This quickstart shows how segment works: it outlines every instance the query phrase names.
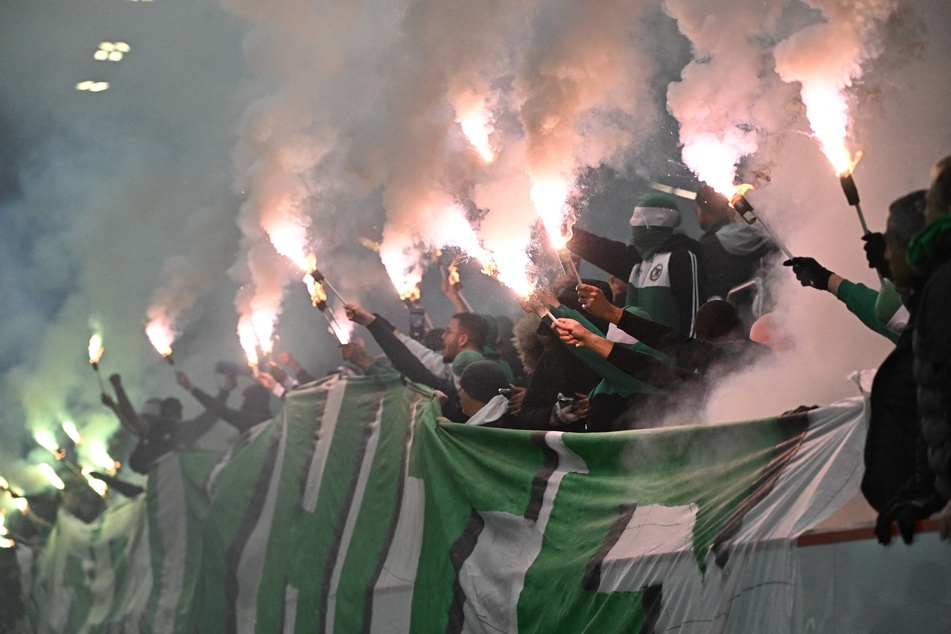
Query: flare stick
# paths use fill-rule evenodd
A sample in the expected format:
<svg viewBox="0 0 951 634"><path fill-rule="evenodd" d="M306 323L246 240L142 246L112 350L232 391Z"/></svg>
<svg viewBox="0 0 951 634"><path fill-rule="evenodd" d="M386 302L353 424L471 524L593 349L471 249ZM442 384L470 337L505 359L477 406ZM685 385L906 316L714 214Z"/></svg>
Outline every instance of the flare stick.
<svg viewBox="0 0 951 634"><path fill-rule="evenodd" d="M750 226L758 220L763 228L790 260L794 257L791 252L771 229L765 221L754 213L754 208L743 195L735 197L730 204Z"/></svg>
<svg viewBox="0 0 951 634"><path fill-rule="evenodd" d="M839 177L840 184L850 206L855 208L864 235L867 236L870 232L861 208L860 199L854 180L851 173ZM884 279L880 271L876 271L881 285L884 286Z"/></svg>

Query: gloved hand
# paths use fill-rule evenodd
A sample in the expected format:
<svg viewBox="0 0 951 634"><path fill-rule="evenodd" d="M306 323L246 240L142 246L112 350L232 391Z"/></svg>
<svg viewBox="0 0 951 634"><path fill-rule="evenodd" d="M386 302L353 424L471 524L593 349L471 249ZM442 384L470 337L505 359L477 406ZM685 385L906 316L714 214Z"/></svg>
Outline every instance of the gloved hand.
<svg viewBox="0 0 951 634"><path fill-rule="evenodd" d="M894 522L898 524L899 533L906 544L911 544L913 538L915 523L919 520L925 519L944 507L945 501L940 496L933 494L926 497L895 500L879 515L876 522L875 531L878 542L886 546L891 540L891 524Z"/></svg>
<svg viewBox="0 0 951 634"><path fill-rule="evenodd" d="M586 418L588 407L587 398L583 395L573 397L567 397L560 392L556 401L553 407L551 419L551 424L555 427L564 427L575 423Z"/></svg>
<svg viewBox="0 0 951 634"><path fill-rule="evenodd" d="M803 287L812 287L821 290L828 290L828 283L831 276L832 272L826 269L813 258L809 257L795 257L783 262L783 266L791 266L797 278Z"/></svg>
<svg viewBox="0 0 951 634"><path fill-rule="evenodd" d="M869 267L877 270L883 277L890 278L891 274L890 265L888 261L885 257L885 251L886 247L884 234L877 232L871 232L861 237L865 243L863 247L865 252Z"/></svg>

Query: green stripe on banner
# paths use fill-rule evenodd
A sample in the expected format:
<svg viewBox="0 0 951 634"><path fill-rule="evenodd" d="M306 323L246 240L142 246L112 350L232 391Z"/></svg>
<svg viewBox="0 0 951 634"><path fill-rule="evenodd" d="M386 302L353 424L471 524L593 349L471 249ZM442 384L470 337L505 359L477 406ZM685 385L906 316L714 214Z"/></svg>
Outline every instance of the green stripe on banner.
<svg viewBox="0 0 951 634"><path fill-rule="evenodd" d="M271 522L271 527L257 600L257 621L255 630L259 632L277 632L282 630L284 617L284 590L288 573L295 559L303 554L293 529L301 519L300 502L302 482L309 465L311 452L301 449L313 446L319 435L333 430L333 423L327 424L325 417L327 389L337 383L330 380L316 389L300 390L288 393L284 406L286 420L287 448L280 474L280 481Z"/></svg>
<svg viewBox="0 0 951 634"><path fill-rule="evenodd" d="M279 431L278 425L268 424L252 431L257 432L253 437L245 436L239 438L227 464L216 476L213 485L212 499L208 514L214 521L206 524L204 533L203 552L196 591L195 606L202 606L201 611L194 615L193 632L221 632L229 617L226 589L229 562L228 557L229 549L241 530L255 486L268 454L268 449Z"/></svg>
<svg viewBox="0 0 951 634"><path fill-rule="evenodd" d="M364 493L359 509L336 596L334 632L346 633L366 631L370 625L366 621L372 612L372 591L398 518L398 504L404 480L405 463L408 459L410 427L417 419L419 411L427 411L432 405L432 398L408 389L387 391L383 406L380 437L368 480L371 484Z"/></svg>
<svg viewBox="0 0 951 634"><path fill-rule="evenodd" d="M415 442L426 483L426 524L413 605L412 632L462 631L467 628L451 620L473 618L462 609L469 592L460 598L460 585L498 568L500 561L514 562L499 583L510 583L518 604L517 625L519 632L585 631L634 632L647 617L640 592L601 593L584 587L585 570L599 551L606 552L605 545L624 508L632 505L697 508L693 537L695 558L701 570L707 553L722 528L745 500L755 493L783 441L789 439L789 423L754 421L715 427L685 427L597 435L549 434L543 444L529 432L484 429L448 424L421 430ZM493 531L503 531L513 551L507 560L496 552L488 565L474 556L481 533L487 540ZM543 463L554 454L556 464L571 465L559 479ZM541 515L528 503L534 487L538 500L543 500ZM503 595L493 607L500 612L510 609ZM537 553L526 545L538 541ZM478 566L475 576L466 566ZM560 438L565 449L556 449Z"/></svg>

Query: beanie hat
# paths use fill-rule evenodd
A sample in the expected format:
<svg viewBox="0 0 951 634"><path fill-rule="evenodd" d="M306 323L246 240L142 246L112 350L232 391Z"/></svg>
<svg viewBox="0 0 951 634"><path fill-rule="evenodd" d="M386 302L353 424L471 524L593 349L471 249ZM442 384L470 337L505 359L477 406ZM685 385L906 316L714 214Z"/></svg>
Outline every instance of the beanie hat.
<svg viewBox="0 0 951 634"><path fill-rule="evenodd" d="M681 216L676 200L673 196L665 193L656 192L642 195L636 203L630 222L630 226L661 226L673 228L680 224Z"/></svg>
<svg viewBox="0 0 951 634"><path fill-rule="evenodd" d="M485 356L478 352L471 350L465 350L460 352L454 357L451 368L452 372L455 376L461 376L465 370L467 366L475 362L485 360Z"/></svg>
<svg viewBox="0 0 951 634"><path fill-rule="evenodd" d="M460 386L470 397L479 402L486 403L499 394L499 390L510 387L507 377L500 365L490 361L477 361L467 366L460 379Z"/></svg>

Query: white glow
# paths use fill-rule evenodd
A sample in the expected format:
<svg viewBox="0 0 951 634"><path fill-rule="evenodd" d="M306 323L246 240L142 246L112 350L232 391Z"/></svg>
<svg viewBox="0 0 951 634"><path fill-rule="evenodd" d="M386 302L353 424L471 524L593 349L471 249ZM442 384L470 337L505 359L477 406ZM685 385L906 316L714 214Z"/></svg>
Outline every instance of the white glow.
<svg viewBox="0 0 951 634"><path fill-rule="evenodd" d="M562 226L566 217L566 206L570 185L566 179L552 176L544 176L542 177L533 177L530 196L537 215L541 219L550 239L553 248L561 250L567 242L567 238L563 233Z"/></svg>
<svg viewBox="0 0 951 634"><path fill-rule="evenodd" d="M51 485L60 490L65 489L65 484L59 477L52 466L46 463L40 463L36 466L47 479Z"/></svg>
<svg viewBox="0 0 951 634"><path fill-rule="evenodd" d="M160 317L152 320L147 324L145 331L148 338L155 349L163 357L167 357L172 354L172 350L171 346L175 339L176 333L164 317Z"/></svg>
<svg viewBox="0 0 951 634"><path fill-rule="evenodd" d="M104 352L104 348L102 344L102 336L95 334L91 336L88 346L89 363L98 363L101 359L102 355Z"/></svg>
<svg viewBox="0 0 951 634"><path fill-rule="evenodd" d="M62 423L62 428L68 437L72 440L74 444L78 445L82 444L83 440L74 422L72 421L66 421Z"/></svg>

